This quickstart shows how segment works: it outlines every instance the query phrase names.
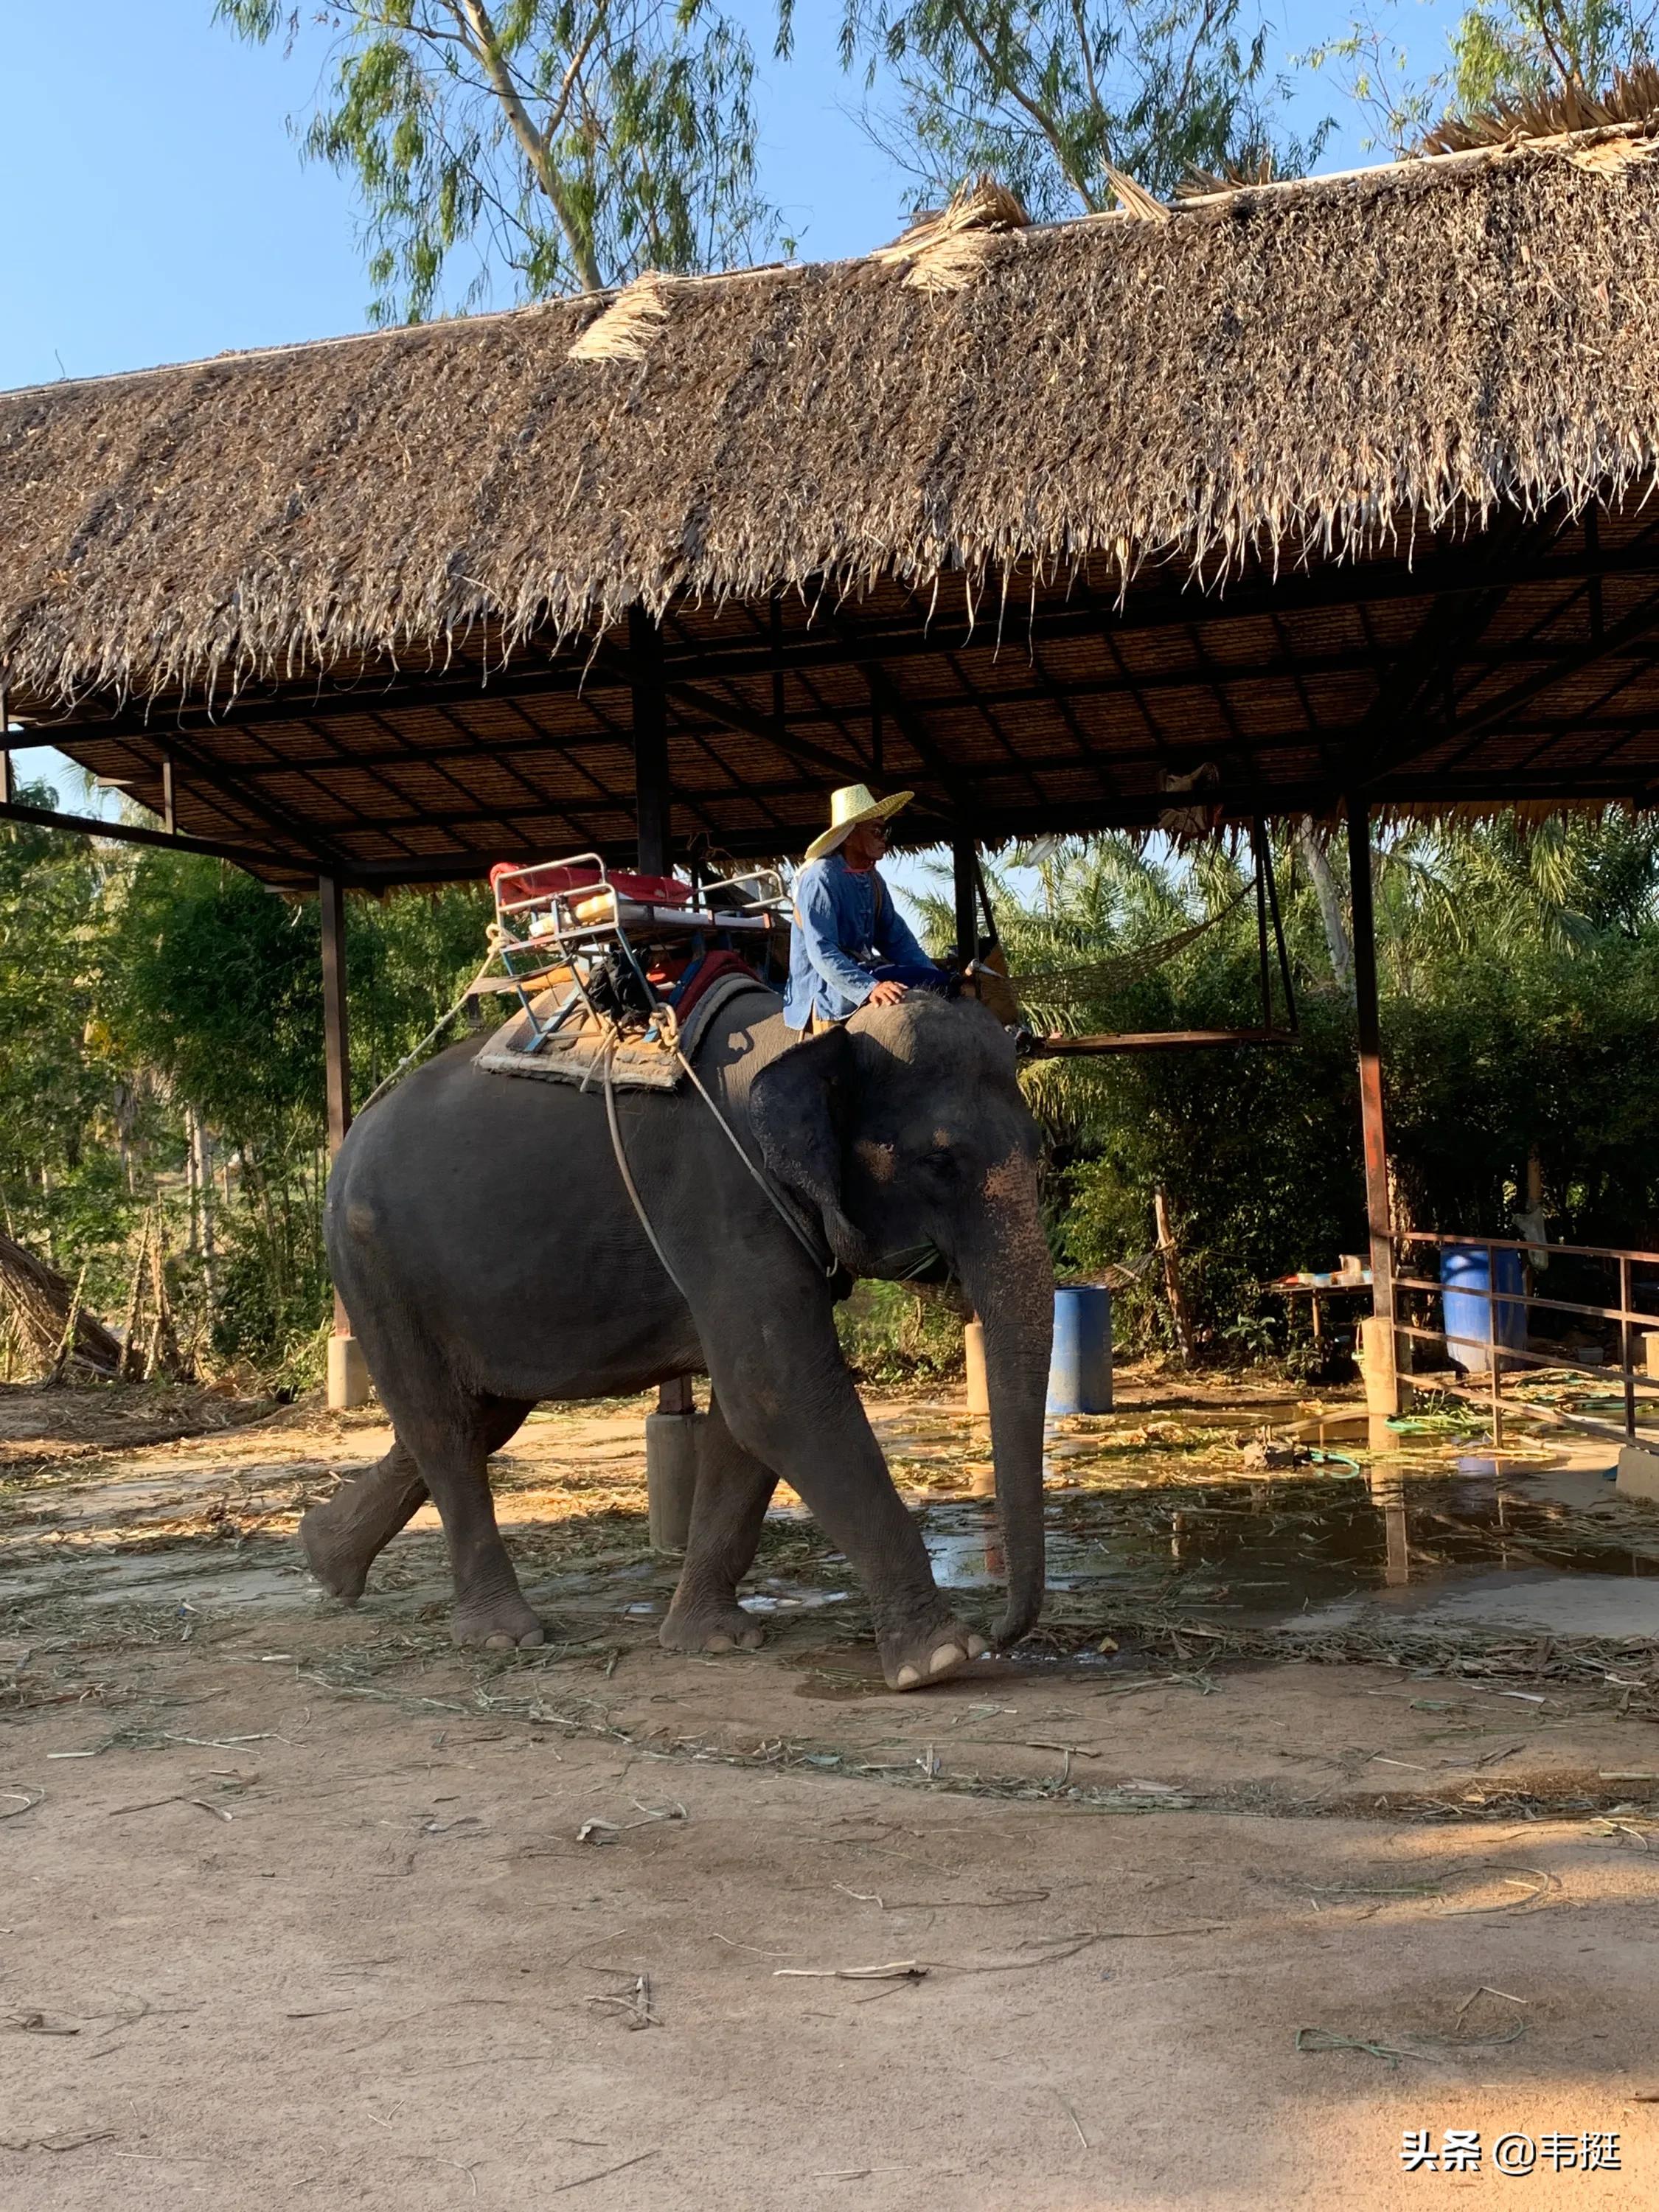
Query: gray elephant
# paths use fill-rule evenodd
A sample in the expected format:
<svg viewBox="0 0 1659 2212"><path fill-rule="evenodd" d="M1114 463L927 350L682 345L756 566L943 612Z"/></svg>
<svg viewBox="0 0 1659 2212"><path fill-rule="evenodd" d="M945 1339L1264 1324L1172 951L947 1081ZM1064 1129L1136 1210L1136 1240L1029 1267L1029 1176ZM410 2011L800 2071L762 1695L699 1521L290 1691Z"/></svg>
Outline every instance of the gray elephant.
<svg viewBox="0 0 1659 2212"><path fill-rule="evenodd" d="M456 1639L501 1648L538 1644L544 1632L522 1595L495 1522L486 1466L538 1401L614 1395L706 1371L713 1384L684 1570L660 1640L687 1652L756 1646L762 1634L737 1601L777 1479L789 1481L865 1585L887 1684L905 1690L945 1678L988 1648L937 1590L919 1530L900 1501L840 1351L833 1319L835 1286L694 1091L615 1093L626 1163L663 1255L655 1254L626 1194L600 1092L481 1073L465 1043L427 1064L356 1122L329 1182L325 1231L331 1268L397 1438L384 1461L305 1515L301 1534L313 1571L337 1597L355 1601L375 1554L430 1494L441 1517L454 1579ZM797 1044L773 995L757 989L736 1000L698 1047L696 1070L732 1133L856 1277L902 1272L899 1256L936 1247L984 1324L997 1493L1008 1569L998 1642L1018 1639L1036 1620L1043 1592L1042 1419L1052 1322L1052 1267L1037 1209L1037 1131L1019 1091L1011 1039L984 1006L917 994Z"/></svg>

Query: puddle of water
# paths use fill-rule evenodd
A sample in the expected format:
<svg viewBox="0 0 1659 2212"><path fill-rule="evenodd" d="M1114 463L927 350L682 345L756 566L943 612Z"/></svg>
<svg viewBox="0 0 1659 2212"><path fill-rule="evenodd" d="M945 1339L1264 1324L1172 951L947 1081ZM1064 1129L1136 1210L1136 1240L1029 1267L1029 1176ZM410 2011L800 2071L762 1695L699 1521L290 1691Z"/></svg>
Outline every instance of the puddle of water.
<svg viewBox="0 0 1659 2212"><path fill-rule="evenodd" d="M1390 1611L1443 1612L1448 1622L1523 1623L1565 1634L1659 1634L1659 1510L1616 1496L1592 1454L1556 1467L1470 1454L1425 1473L1383 1463L1337 1475L1322 1468L1189 1483L1048 1490L1045 1512L1051 1588L1126 1601L1167 1601L1189 1611L1341 1625L1378 1601ZM923 1523L935 1574L944 1587L972 1589L1002 1582L1005 1568L995 1516L988 1506L962 1499L930 1507Z"/></svg>

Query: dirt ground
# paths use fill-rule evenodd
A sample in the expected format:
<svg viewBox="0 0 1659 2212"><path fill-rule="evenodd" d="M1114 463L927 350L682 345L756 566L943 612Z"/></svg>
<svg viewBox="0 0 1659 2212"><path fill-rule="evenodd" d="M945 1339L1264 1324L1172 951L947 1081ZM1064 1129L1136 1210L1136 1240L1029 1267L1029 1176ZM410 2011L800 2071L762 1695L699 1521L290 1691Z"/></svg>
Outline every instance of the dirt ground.
<svg viewBox="0 0 1659 2212"><path fill-rule="evenodd" d="M845 1571L784 1500L751 1581L768 1650L711 1660L667 1656L653 1640L674 1566L645 1549L639 1405L538 1415L497 1464L501 1512L528 1593L560 1638L542 1652L462 1655L447 1643L441 1539L418 1522L387 1555L356 1613L320 1601L293 1553L296 1513L385 1442L376 1418L289 1411L180 1437L190 1412L75 1393L0 1395L0 2203L57 2208L259 2205L704 2207L1039 2208L1380 2206L1491 2196L1646 2207L1659 2176L1659 1763L1655 1637L1570 1638L1396 1611L1393 1642L1330 1598L1359 1524L1392 1510L1344 1467L1244 1479L1234 1434L1303 1412L1258 1392L1177 1393L1151 1378L1124 1391L1115 1419L1055 1437L1057 1596L1045 1637L920 1696L886 1693ZM1600 1529L1629 1552L1623 1602L1659 1549L1577 1469L1530 1506L1519 1486L1498 1534L1432 1469L1402 1541L1429 1587L1380 1592L1412 1608L1494 1554L1517 1589L1540 1588ZM988 1603L995 1552L982 1532L983 1441L949 1403L886 1395L872 1414L966 1607ZM1406 2130L1480 2131L1479 2171L1406 2171ZM1531 2140L1530 2175L1492 2171L1499 2136ZM1107 1521L1088 1521L1085 1461Z"/></svg>

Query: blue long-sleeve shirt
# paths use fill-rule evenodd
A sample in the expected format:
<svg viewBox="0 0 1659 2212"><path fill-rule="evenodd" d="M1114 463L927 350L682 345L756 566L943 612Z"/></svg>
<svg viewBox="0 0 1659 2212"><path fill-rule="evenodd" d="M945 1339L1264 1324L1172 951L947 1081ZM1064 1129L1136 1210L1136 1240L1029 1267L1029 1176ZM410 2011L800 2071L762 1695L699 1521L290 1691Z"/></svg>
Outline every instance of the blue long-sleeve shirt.
<svg viewBox="0 0 1659 2212"><path fill-rule="evenodd" d="M785 1007L785 1021L794 1029L807 1028L814 1012L836 1022L846 1018L866 1000L876 979L872 970L879 964L934 965L898 912L891 894L875 869L854 871L836 851L805 867L795 880L789 982Z"/></svg>

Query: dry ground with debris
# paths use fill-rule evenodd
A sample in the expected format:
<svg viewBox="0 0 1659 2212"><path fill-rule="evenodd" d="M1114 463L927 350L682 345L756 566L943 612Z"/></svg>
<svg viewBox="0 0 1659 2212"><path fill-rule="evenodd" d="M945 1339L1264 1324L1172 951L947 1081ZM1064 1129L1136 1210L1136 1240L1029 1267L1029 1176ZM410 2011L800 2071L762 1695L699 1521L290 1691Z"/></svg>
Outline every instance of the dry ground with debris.
<svg viewBox="0 0 1659 2212"><path fill-rule="evenodd" d="M920 1697L888 1695L836 1563L798 1520L774 1522L755 1582L774 1635L764 1654L690 1661L652 1640L672 1566L643 1549L639 1407L594 1408L532 1421L499 1468L503 1519L531 1595L564 1633L547 1651L484 1658L447 1645L439 1538L416 1527L388 1556L357 1613L323 1605L295 1565L289 1528L304 1500L380 1448L374 1419L291 1413L172 1442L98 1446L29 1393L5 1394L0 1417L0 2203L57 2208L257 2205L703 2207L1264 2208L1561 2197L1589 2208L1651 2204L1659 2169L1659 1736L1650 1719L1653 1654L1447 1648L1431 1666L1269 1660L1260 1634L1205 1634L1200 1614L1085 1619L1092 1595L1063 1591L1054 1637ZM894 1462L919 1498L975 1488L974 1438L947 1409L889 1395L873 1407ZM1494 2176L1490 2145L1501 2133L1619 2136L1620 2169ZM1198 1407L1146 1384L1110 1432L1125 1453L1204 1457ZM1481 2130L1487 2171L1406 2174L1398 2156L1404 2128Z"/></svg>

